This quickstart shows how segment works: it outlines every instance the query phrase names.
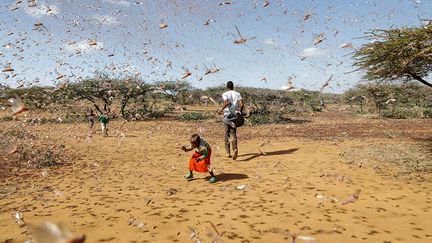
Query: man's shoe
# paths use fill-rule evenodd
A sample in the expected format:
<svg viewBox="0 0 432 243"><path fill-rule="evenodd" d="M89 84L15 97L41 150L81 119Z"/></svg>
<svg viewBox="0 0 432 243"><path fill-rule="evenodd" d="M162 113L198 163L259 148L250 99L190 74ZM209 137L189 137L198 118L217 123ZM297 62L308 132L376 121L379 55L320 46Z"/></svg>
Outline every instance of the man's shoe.
<svg viewBox="0 0 432 243"><path fill-rule="evenodd" d="M234 150L234 154L232 158L234 160L236 160L238 156L238 150Z"/></svg>

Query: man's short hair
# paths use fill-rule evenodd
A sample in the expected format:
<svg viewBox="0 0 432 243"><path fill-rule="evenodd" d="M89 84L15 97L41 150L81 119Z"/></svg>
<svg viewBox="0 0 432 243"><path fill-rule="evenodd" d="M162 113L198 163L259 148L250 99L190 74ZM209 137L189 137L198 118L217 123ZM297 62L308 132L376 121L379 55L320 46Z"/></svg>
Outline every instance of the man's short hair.
<svg viewBox="0 0 432 243"><path fill-rule="evenodd" d="M232 90L233 88L234 90L234 83L232 81L228 81L227 84L227 88Z"/></svg>

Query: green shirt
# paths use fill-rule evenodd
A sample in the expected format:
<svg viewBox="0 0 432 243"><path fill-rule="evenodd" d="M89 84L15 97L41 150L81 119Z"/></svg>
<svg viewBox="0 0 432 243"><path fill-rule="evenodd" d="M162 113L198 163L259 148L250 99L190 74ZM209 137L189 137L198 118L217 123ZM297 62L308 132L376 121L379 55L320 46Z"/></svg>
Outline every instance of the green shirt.
<svg viewBox="0 0 432 243"><path fill-rule="evenodd" d="M109 117L104 115L100 115L99 120L101 123L106 124L109 122Z"/></svg>
<svg viewBox="0 0 432 243"><path fill-rule="evenodd" d="M211 148L209 144L202 138L200 138L200 144L196 149L195 147L195 151L203 155L200 157L200 161L201 160L209 156L209 151L211 151Z"/></svg>

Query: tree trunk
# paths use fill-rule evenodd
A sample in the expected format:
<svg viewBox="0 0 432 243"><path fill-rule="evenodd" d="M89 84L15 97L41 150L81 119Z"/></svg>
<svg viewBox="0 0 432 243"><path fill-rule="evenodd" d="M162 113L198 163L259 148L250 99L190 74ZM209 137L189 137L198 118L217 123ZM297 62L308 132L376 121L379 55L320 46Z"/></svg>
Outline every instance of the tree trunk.
<svg viewBox="0 0 432 243"><path fill-rule="evenodd" d="M423 84L427 86L432 87L432 83L430 83L427 81L423 79L419 76L415 74L409 73L412 77Z"/></svg>
<svg viewBox="0 0 432 243"><path fill-rule="evenodd" d="M98 105L97 104L95 100L95 99L92 98L88 96L81 95L82 98L86 99L92 103L93 103L94 106L98 112L102 114L102 112Z"/></svg>
<svg viewBox="0 0 432 243"><path fill-rule="evenodd" d="M103 97L99 97L104 101L104 111L109 112L111 111L110 106L111 108L111 103L112 103L109 98L108 98L104 96L101 96Z"/></svg>
<svg viewBox="0 0 432 243"><path fill-rule="evenodd" d="M122 99L120 110L122 115L122 118L125 118L125 109L127 105L129 98L130 97L124 97L126 98Z"/></svg>
<svg viewBox="0 0 432 243"><path fill-rule="evenodd" d="M102 112L98 105L95 103L93 103L94 106L98 112L102 114Z"/></svg>

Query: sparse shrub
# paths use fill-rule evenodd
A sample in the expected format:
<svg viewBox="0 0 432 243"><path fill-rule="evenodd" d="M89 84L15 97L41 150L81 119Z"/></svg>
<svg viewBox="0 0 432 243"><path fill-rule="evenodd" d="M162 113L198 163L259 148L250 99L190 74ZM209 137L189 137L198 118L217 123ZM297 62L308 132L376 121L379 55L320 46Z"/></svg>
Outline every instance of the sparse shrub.
<svg viewBox="0 0 432 243"><path fill-rule="evenodd" d="M252 125L275 124L279 124L288 123L292 120L289 118L285 117L286 113L279 111L269 111L265 113L256 114L249 117L248 120L251 124Z"/></svg>
<svg viewBox="0 0 432 243"><path fill-rule="evenodd" d="M263 115L253 115L255 116L251 116L248 120L252 125L259 125L266 124L270 123L270 119L269 116Z"/></svg>
<svg viewBox="0 0 432 243"><path fill-rule="evenodd" d="M154 110L153 112L152 110L148 116L151 118L160 118L165 116L166 111L162 110Z"/></svg>
<svg viewBox="0 0 432 243"><path fill-rule="evenodd" d="M401 107L397 107L391 110L385 110L381 111L380 115L383 117L388 118L401 119L418 118L422 118L423 116L421 109Z"/></svg>
<svg viewBox="0 0 432 243"><path fill-rule="evenodd" d="M381 117L402 119L415 118L426 118L431 117L430 112L432 105L432 93L430 92L430 88L411 83L404 84L383 84L379 85L375 84L359 85L355 88L349 90L344 94L346 102L352 105L357 104L361 112L365 111L378 113ZM368 109L363 109L365 107Z"/></svg>
<svg viewBox="0 0 432 243"><path fill-rule="evenodd" d="M432 107L427 107L429 108L425 108L423 112L424 119L425 118L432 118Z"/></svg>
<svg viewBox="0 0 432 243"><path fill-rule="evenodd" d="M62 154L60 150L52 147L48 148L44 146L40 147L29 147L24 144L20 144L21 147L18 153L18 157L19 161L23 162L27 165L34 168L38 168L49 167L53 166L60 165L64 162L61 154Z"/></svg>
<svg viewBox="0 0 432 243"><path fill-rule="evenodd" d="M393 132L388 130L384 130L383 133L384 136L391 139L396 137L396 134Z"/></svg>
<svg viewBox="0 0 432 243"><path fill-rule="evenodd" d="M59 145L57 146L49 143L49 141L40 140L36 135L19 126L14 126L12 127L0 132L0 136L3 138L0 142L0 147L10 149L6 149L6 153L0 154L0 160L4 156L8 156L8 160L13 167L32 168L40 168L50 166L61 165L66 160L65 147L64 145Z"/></svg>
<svg viewBox="0 0 432 243"><path fill-rule="evenodd" d="M7 121L12 121L13 119L13 117L11 116L2 116L4 117L0 117L0 122Z"/></svg>
<svg viewBox="0 0 432 243"><path fill-rule="evenodd" d="M177 119L181 121L197 121L204 120L208 119L215 118L215 115L210 113L194 112L188 112L186 113L182 113L181 115L177 116Z"/></svg>
<svg viewBox="0 0 432 243"><path fill-rule="evenodd" d="M53 119L52 123L66 123L71 124L69 123L74 123L82 121L82 118L78 116L66 116L65 118L61 120L59 119Z"/></svg>
<svg viewBox="0 0 432 243"><path fill-rule="evenodd" d="M361 164L365 167L376 168L383 168L378 170L385 174L392 174L400 176L404 176L412 174L416 174L420 173L424 175L429 175L432 171L432 161L430 160L432 153L427 143L387 143L383 142L383 143L366 144L357 146L350 146L346 148L344 152L340 154L341 158L347 163L351 164L355 161L356 164ZM384 131L385 133L392 134L390 131ZM391 168L396 165L397 169Z"/></svg>
<svg viewBox="0 0 432 243"><path fill-rule="evenodd" d="M14 139L20 139L29 140L38 138L36 136L36 135L28 133L27 131L17 126L13 126L13 127L1 132L2 136L4 139L3 141L6 141L11 138Z"/></svg>

